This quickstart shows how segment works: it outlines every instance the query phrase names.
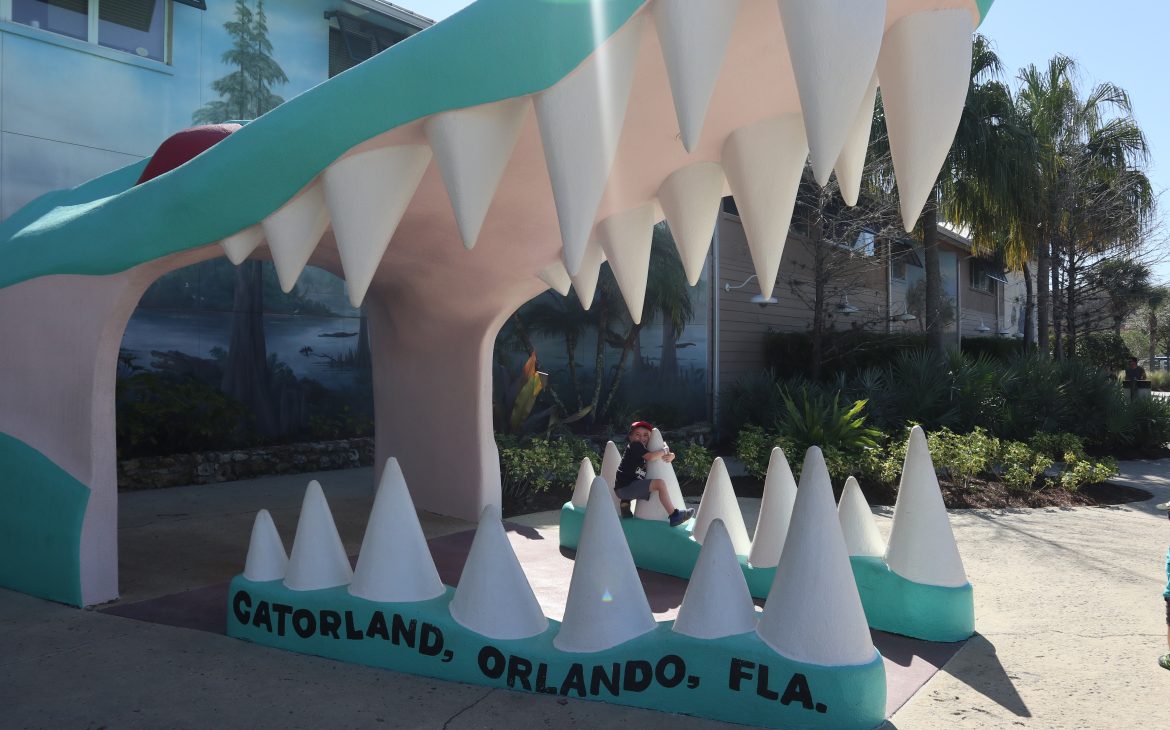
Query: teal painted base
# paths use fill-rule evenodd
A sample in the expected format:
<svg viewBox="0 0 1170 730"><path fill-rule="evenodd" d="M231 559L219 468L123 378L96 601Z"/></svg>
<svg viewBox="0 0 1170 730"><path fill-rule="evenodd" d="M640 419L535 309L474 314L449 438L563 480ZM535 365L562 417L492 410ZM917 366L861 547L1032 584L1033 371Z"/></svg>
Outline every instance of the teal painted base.
<svg viewBox="0 0 1170 730"><path fill-rule="evenodd" d="M853 571L868 623L871 628L929 641L950 642L966 640L974 633L973 587L948 588L915 583L893 573L880 558L851 557ZM634 519L620 520L637 567L689 579L702 546L690 535L693 524L671 529L665 522ZM570 502L563 506L560 519L560 545L576 550L585 513ZM776 568L758 568L747 563L746 556L738 556L751 596L766 599L773 581Z"/></svg>
<svg viewBox="0 0 1170 730"><path fill-rule="evenodd" d="M869 625L873 628L893 633L939 642L963 641L971 637L974 632L973 588L970 584L955 588L925 585L910 581L892 572L881 558L854 556L850 560Z"/></svg>
<svg viewBox="0 0 1170 730"><path fill-rule="evenodd" d="M411 603L378 603L350 596L344 587L302 592L288 591L280 581L256 583L239 576L232 581L227 609L228 635L277 648L454 681L654 709L764 727L805 728L872 728L883 722L886 696L885 673L880 655L858 666L828 667L798 663L778 655L752 633L715 640L699 640L672 632L673 621L660 623L654 631L608 650L587 654L563 653L552 645L560 626L554 620L543 634L524 640L496 641L470 631L451 619L448 608L453 590L433 600Z"/></svg>
<svg viewBox="0 0 1170 730"><path fill-rule="evenodd" d="M0 586L67 604L81 606L80 555L81 533L90 490L38 451L16 438L0 433L0 463L5 466L0 472Z"/></svg>

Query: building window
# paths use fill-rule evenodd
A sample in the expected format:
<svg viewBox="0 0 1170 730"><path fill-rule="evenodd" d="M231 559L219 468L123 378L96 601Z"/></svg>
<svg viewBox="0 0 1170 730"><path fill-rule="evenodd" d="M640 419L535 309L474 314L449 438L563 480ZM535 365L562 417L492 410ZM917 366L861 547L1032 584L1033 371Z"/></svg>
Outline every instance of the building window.
<svg viewBox="0 0 1170 730"><path fill-rule="evenodd" d="M13 0L12 18L14 22L83 40L88 40L88 20L89 0Z"/></svg>
<svg viewBox="0 0 1170 730"><path fill-rule="evenodd" d="M162 62L168 62L170 0L8 0L11 4L11 18L14 22Z"/></svg>
<svg viewBox="0 0 1170 730"><path fill-rule="evenodd" d="M374 56L422 29L392 17L367 12L363 18L340 11L329 11L324 16L330 21L329 36L329 74L330 78Z"/></svg>
<svg viewBox="0 0 1170 730"><path fill-rule="evenodd" d="M992 262L976 259L971 259L969 268L970 282L971 289L987 293L993 293L995 289L995 282L1007 283L1001 269L996 267Z"/></svg>
<svg viewBox="0 0 1170 730"><path fill-rule="evenodd" d="M923 263L913 242L905 240L891 240L889 244L890 272L891 279L898 281L907 281L907 266L923 268Z"/></svg>

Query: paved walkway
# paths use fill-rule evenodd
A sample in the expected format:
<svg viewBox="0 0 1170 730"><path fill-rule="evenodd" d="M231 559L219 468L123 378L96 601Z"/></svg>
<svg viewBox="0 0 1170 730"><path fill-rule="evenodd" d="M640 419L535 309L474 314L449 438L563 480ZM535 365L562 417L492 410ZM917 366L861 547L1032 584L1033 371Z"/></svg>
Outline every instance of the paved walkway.
<svg viewBox="0 0 1170 730"><path fill-rule="evenodd" d="M954 511L951 519L975 594L977 634L888 724L896 728L968 727L1097 728L1170 727L1165 700L1170 675L1154 662L1167 649L1161 595L1170 523L1152 505L1170 498L1170 460L1122 463L1122 480L1156 495L1146 502L1109 508ZM735 726L629 708L450 683L272 650L201 632L139 622L93 611L79 611L0 589L0 726L7 728L401 727L428 728L563 727L731 728ZM126 494L120 499L123 601L137 601L221 581L240 570L253 516L261 506L270 509L285 539L291 539L303 485L314 475L323 483L348 551L357 552L371 496L369 469ZM427 515L423 525L429 537L469 528L468 523ZM540 513L519 520L534 525L556 522L556 513ZM880 509L879 527L888 532L890 509Z"/></svg>

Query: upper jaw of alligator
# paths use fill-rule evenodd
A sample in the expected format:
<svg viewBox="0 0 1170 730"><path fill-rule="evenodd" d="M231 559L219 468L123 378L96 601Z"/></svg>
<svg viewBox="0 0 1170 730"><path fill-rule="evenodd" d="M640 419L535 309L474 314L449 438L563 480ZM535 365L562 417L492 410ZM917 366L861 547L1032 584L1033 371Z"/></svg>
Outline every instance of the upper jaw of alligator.
<svg viewBox="0 0 1170 730"><path fill-rule="evenodd" d="M882 89L904 221L911 229L938 173L957 125L968 83L971 34L980 16L973 0L844 0L811 3L800 0L726 0L716 3L658 0L642 7L562 80L537 93L434 114L383 132L350 149L259 224L223 241L232 261L241 261L266 241L284 289L290 289L306 263L344 273L352 303L358 305L371 287L405 296L422 291L508 310L550 285L565 292L571 279L587 306L600 262L608 260L635 321L641 314L653 224L665 218L670 224L692 283L699 275L723 194L735 194L764 296L771 295L788 229L796 188L807 158L822 184L834 170L847 202L856 201L876 87Z"/></svg>

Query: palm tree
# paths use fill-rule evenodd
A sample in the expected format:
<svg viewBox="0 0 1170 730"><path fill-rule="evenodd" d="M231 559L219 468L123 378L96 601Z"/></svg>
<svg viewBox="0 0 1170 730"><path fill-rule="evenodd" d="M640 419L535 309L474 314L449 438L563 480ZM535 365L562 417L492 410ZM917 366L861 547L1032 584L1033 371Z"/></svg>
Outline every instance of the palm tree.
<svg viewBox="0 0 1170 730"><path fill-rule="evenodd" d="M1035 187L1034 208L1027 212L1020 232L1038 257L1038 311L1040 346L1047 351L1050 324L1055 335L1054 352L1060 358L1065 350L1060 309L1052 299L1062 285L1070 296L1062 303L1065 317L1071 317L1071 335L1075 342L1075 294L1080 257L1087 251L1096 254L1137 243L1153 211L1153 197L1148 179L1140 168L1149 155L1145 137L1133 118L1128 93L1113 84L1099 84L1082 100L1075 81L1076 61L1057 54L1042 72L1033 65L1021 70L1017 109L1035 139L1033 170L1028 176Z"/></svg>

